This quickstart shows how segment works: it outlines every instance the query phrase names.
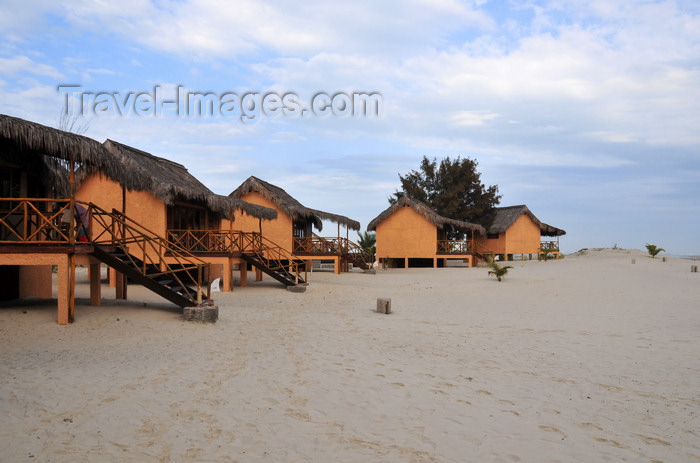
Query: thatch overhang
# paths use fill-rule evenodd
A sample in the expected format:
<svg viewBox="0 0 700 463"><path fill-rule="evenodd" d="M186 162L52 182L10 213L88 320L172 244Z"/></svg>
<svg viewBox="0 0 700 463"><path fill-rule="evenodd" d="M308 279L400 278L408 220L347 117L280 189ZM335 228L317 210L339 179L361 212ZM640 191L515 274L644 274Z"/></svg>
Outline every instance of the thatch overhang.
<svg viewBox="0 0 700 463"><path fill-rule="evenodd" d="M193 202L205 205L212 211L225 218L229 218L234 210L240 210L252 216L267 220L273 220L278 216L275 210L252 204L220 195L214 193L192 175L188 171L183 165L124 144L109 139L104 142L103 146L117 161L121 167L116 174L112 173L99 172L131 191L146 191L171 206L176 200L188 202ZM81 174L81 178L100 170L89 165Z"/></svg>
<svg viewBox="0 0 700 463"><path fill-rule="evenodd" d="M229 197L239 199L245 195L254 192L259 194L264 198L276 205L282 211L294 220L307 220L311 221L316 229L322 231L322 221L326 220L334 222L344 226L350 229L359 231L360 227L360 223L347 217L318 210L305 207L283 189L279 187L264 181L252 175L230 194Z"/></svg>
<svg viewBox="0 0 700 463"><path fill-rule="evenodd" d="M541 222L540 227L542 237L543 236L547 236L556 237L565 235L566 231L562 229L557 228L545 223Z"/></svg>
<svg viewBox="0 0 700 463"><path fill-rule="evenodd" d="M446 227L450 227L456 230L465 231L472 231L480 234L484 234L485 230L483 226L469 222L452 219L441 216L424 203L408 195L404 195L369 223L367 229L370 231L375 231L378 224L385 220L401 207L410 207L425 218L439 229L443 229Z"/></svg>
<svg viewBox="0 0 700 463"><path fill-rule="evenodd" d="M514 205L516 206L496 207L487 218L485 222L490 224L487 228L489 234L504 233L521 215L527 215L540 229L541 236L560 236L565 234L565 231L544 223L539 220L529 209L526 205Z"/></svg>
<svg viewBox="0 0 700 463"><path fill-rule="evenodd" d="M0 152L4 158L12 157L16 159L27 158L27 154L62 159L68 161L72 160L78 165L89 165L97 168L109 175L116 175L120 168L118 163L104 148L100 143L90 138L7 115L0 114ZM67 180L63 180L63 172L59 163L52 161L42 160L49 170L51 175L49 181L57 180L59 189L66 189Z"/></svg>

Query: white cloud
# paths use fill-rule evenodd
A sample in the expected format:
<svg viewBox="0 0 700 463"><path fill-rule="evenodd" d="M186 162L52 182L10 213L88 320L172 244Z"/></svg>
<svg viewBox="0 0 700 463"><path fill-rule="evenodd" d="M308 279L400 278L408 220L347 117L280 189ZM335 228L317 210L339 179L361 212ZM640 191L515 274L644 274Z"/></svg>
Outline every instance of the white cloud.
<svg viewBox="0 0 700 463"><path fill-rule="evenodd" d="M21 55L7 58L0 58L0 74L8 76L14 76L30 74L55 78L61 78L64 76L55 67L37 62L26 56Z"/></svg>

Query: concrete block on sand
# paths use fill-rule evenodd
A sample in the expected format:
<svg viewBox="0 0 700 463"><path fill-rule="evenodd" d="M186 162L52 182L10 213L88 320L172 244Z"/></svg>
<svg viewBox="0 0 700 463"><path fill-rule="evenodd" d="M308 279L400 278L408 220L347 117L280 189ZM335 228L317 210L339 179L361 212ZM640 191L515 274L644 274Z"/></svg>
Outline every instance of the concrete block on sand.
<svg viewBox="0 0 700 463"><path fill-rule="evenodd" d="M377 306L376 311L377 313L390 314L391 312L391 299L389 298L378 298L377 301Z"/></svg>
<svg viewBox="0 0 700 463"><path fill-rule="evenodd" d="M298 285L294 285L296 286L287 286L286 289L287 291L295 293L302 293L306 291L306 286Z"/></svg>
<svg viewBox="0 0 700 463"><path fill-rule="evenodd" d="M187 321L193 321L213 323L217 322L219 310L217 306L200 306L196 307L187 307L183 308L183 319Z"/></svg>

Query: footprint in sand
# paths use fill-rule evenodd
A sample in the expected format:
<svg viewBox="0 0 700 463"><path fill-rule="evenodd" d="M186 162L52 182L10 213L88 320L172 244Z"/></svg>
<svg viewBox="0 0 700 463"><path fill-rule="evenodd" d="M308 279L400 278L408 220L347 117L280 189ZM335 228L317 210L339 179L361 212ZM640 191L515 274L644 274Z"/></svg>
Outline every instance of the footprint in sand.
<svg viewBox="0 0 700 463"><path fill-rule="evenodd" d="M567 437L565 433L564 433L558 428L554 426L544 425L540 425L539 428L544 431L547 432L557 433L563 436L563 437Z"/></svg>
<svg viewBox="0 0 700 463"><path fill-rule="evenodd" d="M593 423L587 422L583 423L580 423L579 426L586 429L592 429L600 431L603 431L603 428Z"/></svg>
<svg viewBox="0 0 700 463"><path fill-rule="evenodd" d="M654 445L671 446L671 443L668 442L654 437L650 437L638 434L634 434L639 437L646 443L650 445Z"/></svg>

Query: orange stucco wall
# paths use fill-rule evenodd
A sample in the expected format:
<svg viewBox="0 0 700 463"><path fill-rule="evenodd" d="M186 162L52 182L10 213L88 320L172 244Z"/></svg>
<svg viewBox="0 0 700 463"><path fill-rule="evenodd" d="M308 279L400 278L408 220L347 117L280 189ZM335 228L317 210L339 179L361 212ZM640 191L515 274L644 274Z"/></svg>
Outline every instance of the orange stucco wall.
<svg viewBox="0 0 700 463"><path fill-rule="evenodd" d="M125 214L130 218L160 236L165 236L167 216L167 209L165 204L159 199L147 192L126 191L126 207ZM110 212L113 208L122 211L122 187L117 183L100 175L92 175L82 182L76 194L77 199L95 204Z"/></svg>
<svg viewBox="0 0 700 463"><path fill-rule="evenodd" d="M278 217L274 220L262 220L262 232L264 237L290 252L293 248L292 238L293 234L293 223L292 219L271 202L256 192L252 192L241 197L240 200L277 210ZM234 216L234 221L232 225L229 220L222 220L222 230L238 230L248 232L260 232L259 219L238 211Z"/></svg>
<svg viewBox="0 0 700 463"><path fill-rule="evenodd" d="M19 297L25 297L52 298L52 265L22 265L20 268Z"/></svg>
<svg viewBox="0 0 700 463"><path fill-rule="evenodd" d="M477 238L480 244L487 249L496 254L537 254L540 247L540 227L528 216L523 214L503 233L499 234L499 239L487 239L485 235Z"/></svg>
<svg viewBox="0 0 700 463"><path fill-rule="evenodd" d="M394 258L436 258L437 244L437 227L410 207L402 207L397 210L386 219L377 225L376 234L377 258L389 257Z"/></svg>
<svg viewBox="0 0 700 463"><path fill-rule="evenodd" d="M162 237L166 237L167 217L167 208L164 202L147 192L127 191L126 190L126 204L125 213L127 217L154 233ZM122 212L122 187L117 183L101 175L97 174L87 177L81 184L76 194L76 199L95 204L110 213L114 208ZM154 258L157 254L156 250L148 249L149 255ZM99 231L93 230L93 237Z"/></svg>

